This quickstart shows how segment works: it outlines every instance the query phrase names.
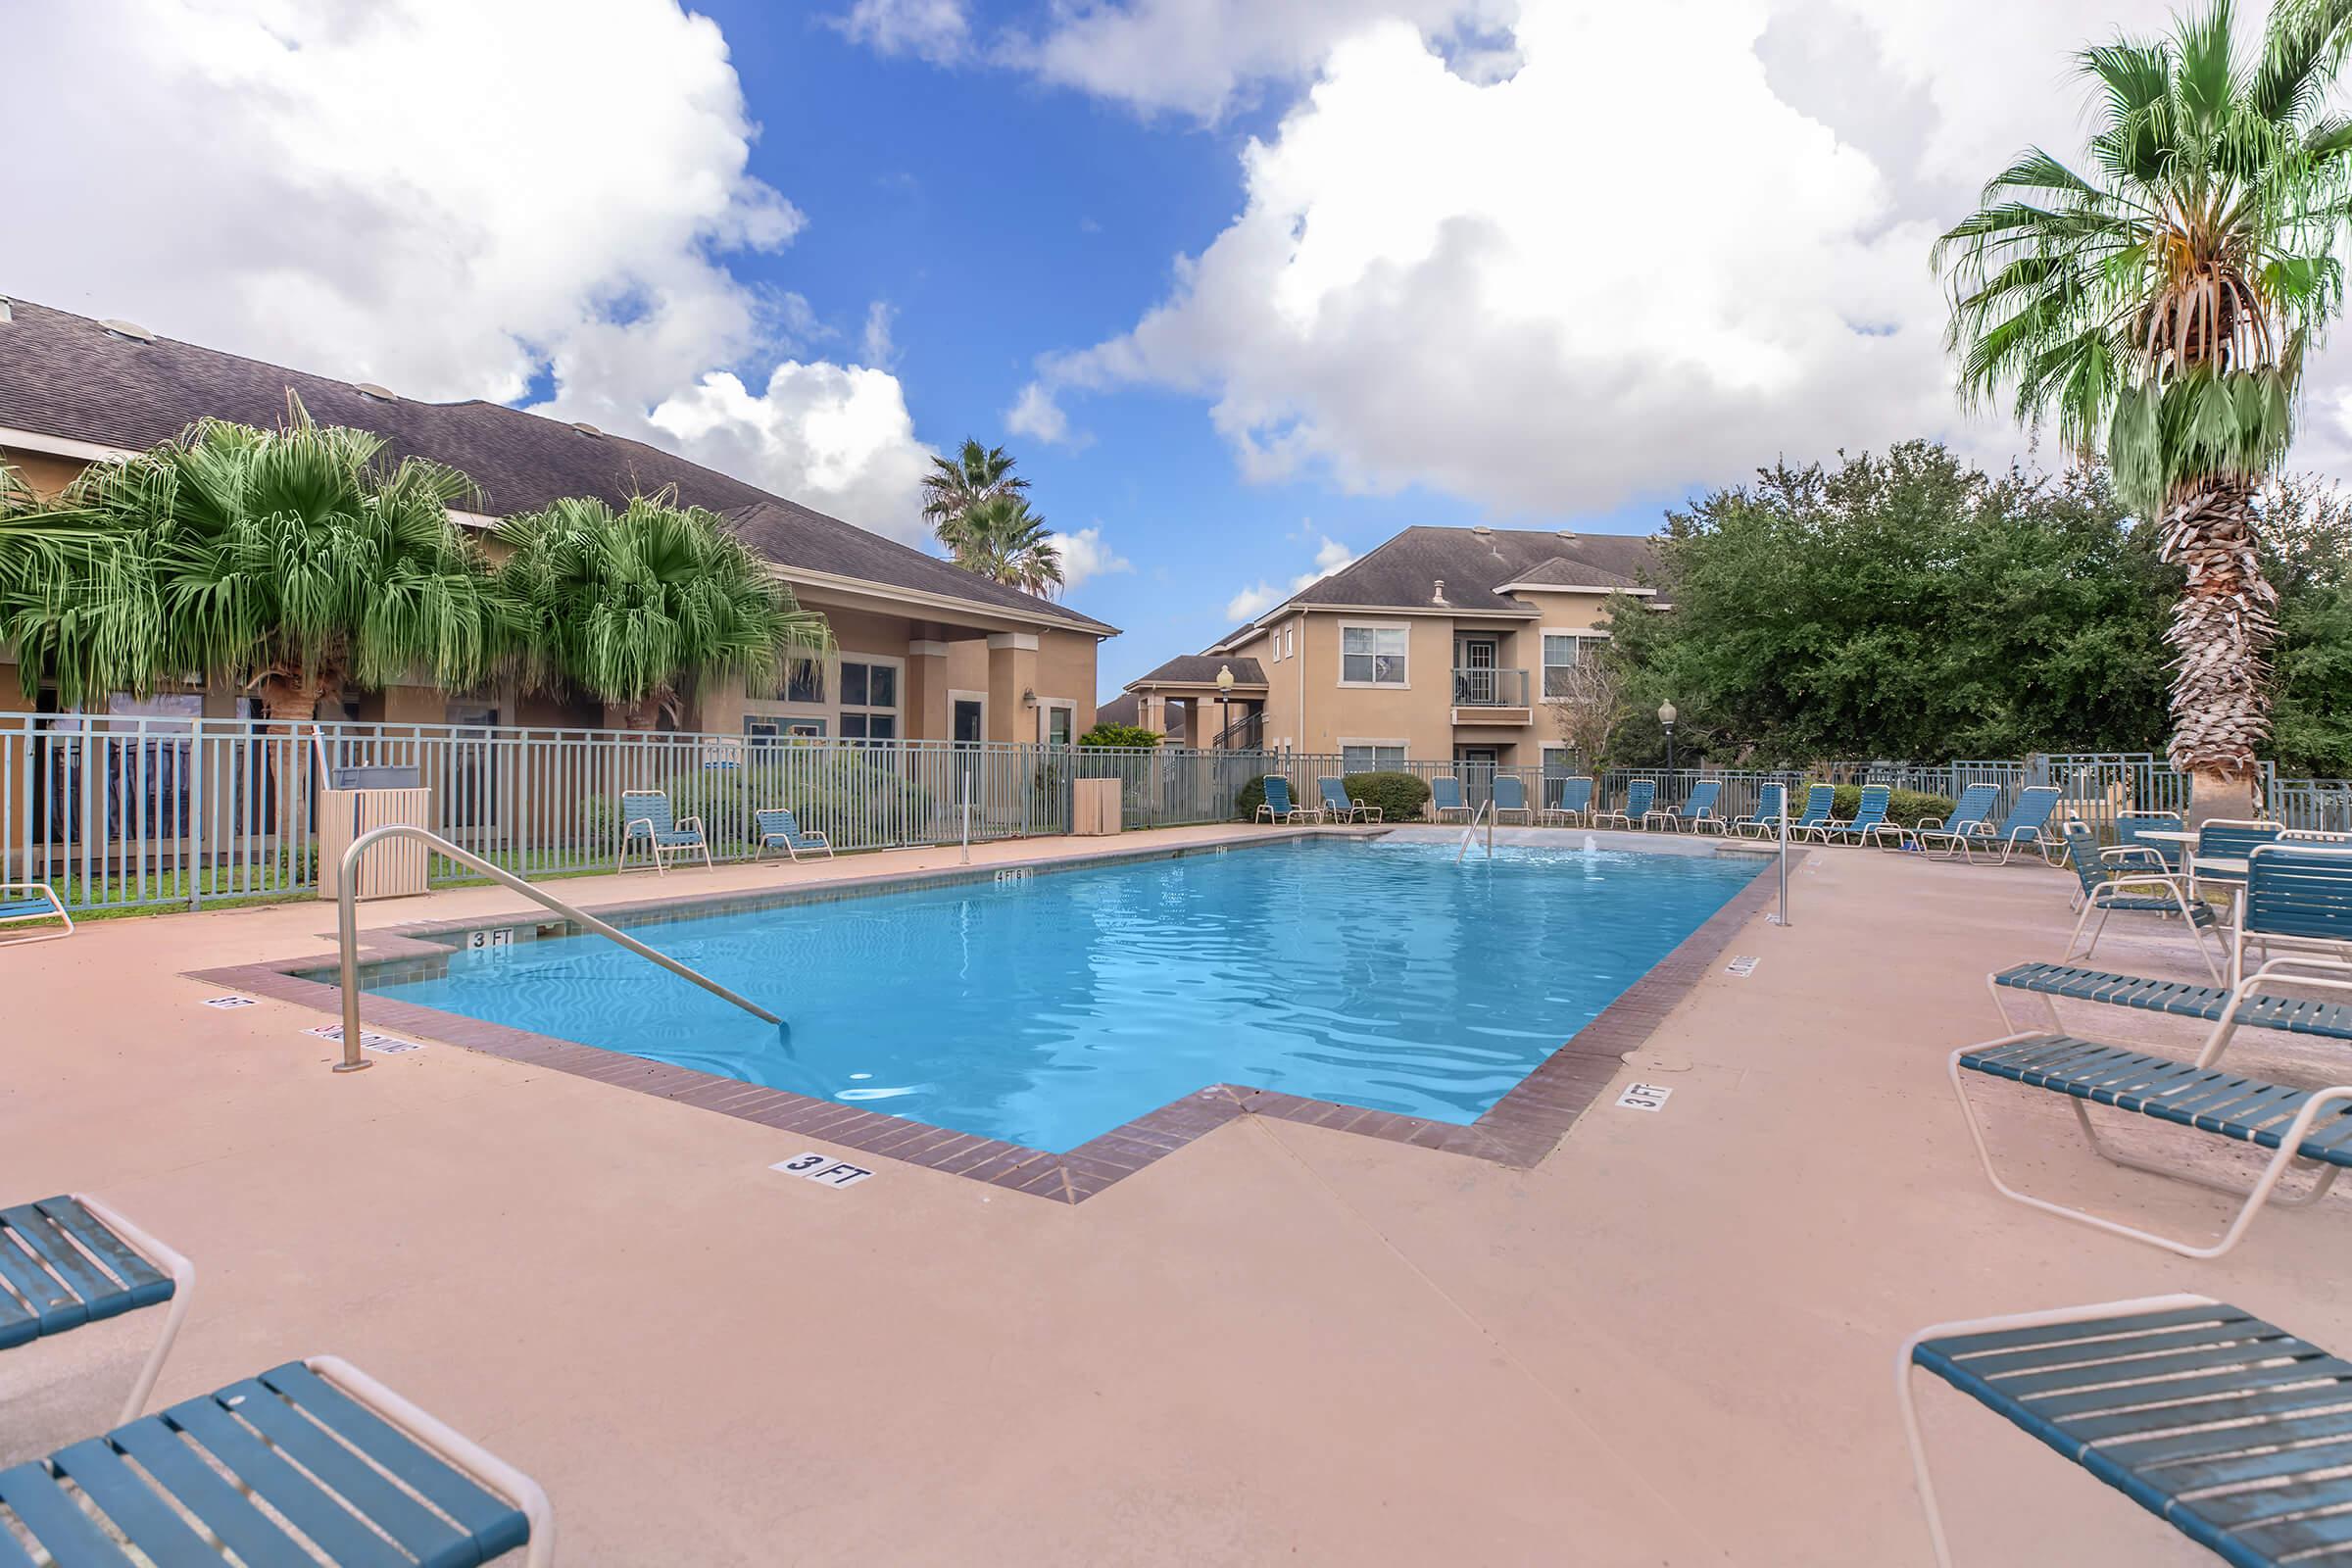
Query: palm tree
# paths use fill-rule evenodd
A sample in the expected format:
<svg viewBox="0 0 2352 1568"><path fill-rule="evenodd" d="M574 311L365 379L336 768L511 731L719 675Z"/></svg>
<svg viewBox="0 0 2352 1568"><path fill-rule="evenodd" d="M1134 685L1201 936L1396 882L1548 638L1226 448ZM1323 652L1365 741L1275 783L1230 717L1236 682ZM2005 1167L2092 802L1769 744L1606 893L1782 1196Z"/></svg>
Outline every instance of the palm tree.
<svg viewBox="0 0 2352 1568"><path fill-rule="evenodd" d="M965 438L955 460L934 457L931 473L923 480L924 504L921 513L944 543L954 549L954 531L973 506L1001 495L1020 496L1028 489L1028 481L1012 472L1015 461L1002 447L984 448L976 438Z"/></svg>
<svg viewBox="0 0 2352 1568"><path fill-rule="evenodd" d="M962 514L951 534L943 529L953 559L958 566L994 581L1040 595L1056 590L1064 580L1058 551L1048 536L1044 519L1034 514L1020 495L1001 494L978 501Z"/></svg>
<svg viewBox="0 0 2352 1568"><path fill-rule="evenodd" d="M453 468L412 458L386 469L375 463L384 441L370 432L317 425L291 398L287 424L276 431L207 420L172 441L121 464L92 466L41 514L51 527L100 536L107 547L78 550L44 592L13 596L4 632L20 642L26 666L49 668L66 703L77 707L116 691L146 691L158 677L187 673L252 689L274 721L306 720L351 686L386 686L420 671L438 684L463 689L487 673L503 638L480 552L452 519L449 507L472 495L471 483Z"/></svg>
<svg viewBox="0 0 2352 1568"><path fill-rule="evenodd" d="M803 610L761 560L712 513L676 506L670 492L633 499L618 514L601 500L572 498L501 521L493 536L513 553L496 572L497 592L518 628L525 679L533 688L580 691L619 710L627 728L649 731L661 718L676 723L688 698L710 680L739 679L751 696L772 695L791 666L832 647L830 628L821 613Z"/></svg>
<svg viewBox="0 0 2352 1568"><path fill-rule="evenodd" d="M2352 125L2327 109L2351 0L2282 5L2256 60L2238 51L2230 0L2179 21L2170 39L2118 39L2078 55L2097 113L2085 173L2034 147L1986 184L1981 208L1938 239L1934 258L1951 286L1950 337L1964 401L1979 405L2008 392L2022 423L2055 416L2059 437L2079 455L2105 455L2126 502L2156 522L2164 559L2185 566L2185 586L2166 634L2173 651L2171 761L2192 777L2192 814L2245 814L2256 774L2255 749L2269 736L2268 646L2275 637L2275 593L2257 566L2251 497L2285 453L2306 352L2341 308L2343 276L2334 249L2352 183Z"/></svg>

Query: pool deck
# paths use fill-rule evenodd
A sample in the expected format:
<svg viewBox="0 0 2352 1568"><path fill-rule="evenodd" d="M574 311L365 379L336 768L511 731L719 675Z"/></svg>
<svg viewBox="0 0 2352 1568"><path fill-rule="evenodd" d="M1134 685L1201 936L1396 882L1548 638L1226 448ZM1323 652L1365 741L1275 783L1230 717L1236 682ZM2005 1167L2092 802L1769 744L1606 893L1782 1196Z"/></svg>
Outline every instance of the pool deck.
<svg viewBox="0 0 2352 1568"><path fill-rule="evenodd" d="M2338 1351L2352 1348L2352 1194L2262 1218L2229 1258L2196 1263L2005 1203L1984 1183L1943 1074L1952 1048L2000 1033L1984 972L2062 950L2070 876L1831 848L1792 875L1792 927L1749 912L1725 951L1760 960L1742 977L1712 960L1557 1146L1524 1167L1263 1114L1236 1114L1074 1207L872 1154L873 1179L839 1191L767 1169L824 1139L448 1043L334 1076L311 1007L281 999L216 1012L189 974L319 954L332 909L314 904L87 924L72 941L1 951L0 1197L94 1192L197 1260L195 1306L158 1396L178 1398L301 1353L343 1353L539 1478L555 1501L567 1564L1262 1563L1900 1564L1929 1562L1891 1395L1894 1347L1930 1321L2180 1290L2229 1298ZM1960 1562L2170 1565L2212 1561L2142 1511L1939 1385L1925 1385L1927 1417ZM106 1426L154 1329L136 1315L0 1355L0 1465ZM2222 1200L2092 1160L2055 1098L1987 1085L1987 1127L2012 1180L2176 1228L2218 1228ZM955 864L954 850L563 883L557 895L592 906ZM368 928L496 917L527 907L513 894L476 888L363 906ZM2341 1047L2243 1032L2230 1059L2248 1072L2349 1081ZM2100 946L2102 967L2203 978L2183 938L2149 920ZM1225 829L976 847L976 863L1217 841ZM2117 1009L2072 1011L2112 1039L2183 1043L2189 1024ZM1613 1090L1640 1078L1675 1090L1656 1114L1616 1108ZM2199 1148L2189 1135L2126 1129L2124 1147Z"/></svg>

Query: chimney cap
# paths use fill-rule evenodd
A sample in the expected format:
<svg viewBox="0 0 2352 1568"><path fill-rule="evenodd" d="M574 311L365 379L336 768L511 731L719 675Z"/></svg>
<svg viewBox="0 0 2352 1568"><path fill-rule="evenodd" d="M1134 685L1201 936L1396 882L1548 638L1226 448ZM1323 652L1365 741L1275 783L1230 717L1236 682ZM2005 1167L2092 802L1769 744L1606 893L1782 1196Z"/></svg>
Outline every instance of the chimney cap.
<svg viewBox="0 0 2352 1568"><path fill-rule="evenodd" d="M1446 603L1445 592L1445 580L1441 577L1434 579L1432 601L1436 604L1443 604Z"/></svg>

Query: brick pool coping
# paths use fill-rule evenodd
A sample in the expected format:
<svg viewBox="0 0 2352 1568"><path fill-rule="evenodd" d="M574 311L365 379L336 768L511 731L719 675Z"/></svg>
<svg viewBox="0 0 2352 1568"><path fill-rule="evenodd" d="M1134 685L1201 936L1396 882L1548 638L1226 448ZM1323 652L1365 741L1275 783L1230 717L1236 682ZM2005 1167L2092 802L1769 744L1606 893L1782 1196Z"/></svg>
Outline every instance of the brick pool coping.
<svg viewBox="0 0 2352 1568"><path fill-rule="evenodd" d="M1260 1115L1527 1168L1543 1160L1614 1079L1626 1054L1641 1048L1751 917L1772 901L1778 880L1761 872L1473 1123L1447 1123L1235 1084L1212 1084L1152 1110L1061 1154L593 1047L373 995L362 998L363 1023L381 1030L423 1038L628 1089L851 1149L1066 1203L1079 1203L1240 1115ZM954 882L991 880L996 871L1064 869L1217 853L1234 845L1331 835L1325 829L1244 836L1183 847L857 876L760 894L682 897L599 906L598 917L643 923L722 913L730 908L870 895ZM341 1016L340 987L305 977L340 961L333 954L187 972L186 977ZM545 913L406 923L363 932L362 963L444 960L454 949L429 939L484 929L552 926L562 917Z"/></svg>

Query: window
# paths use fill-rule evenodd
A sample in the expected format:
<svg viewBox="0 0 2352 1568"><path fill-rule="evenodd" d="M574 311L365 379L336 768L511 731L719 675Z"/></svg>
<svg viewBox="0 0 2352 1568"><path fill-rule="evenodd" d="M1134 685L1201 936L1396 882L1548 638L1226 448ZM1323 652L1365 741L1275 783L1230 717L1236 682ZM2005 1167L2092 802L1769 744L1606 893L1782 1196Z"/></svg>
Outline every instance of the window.
<svg viewBox="0 0 2352 1568"><path fill-rule="evenodd" d="M1544 694L1546 699L1556 699L1569 695L1567 671L1591 656L1591 647L1605 641L1605 634L1590 633L1546 633L1543 637L1544 674Z"/></svg>
<svg viewBox="0 0 2352 1568"><path fill-rule="evenodd" d="M850 740L879 742L898 739L897 691L898 668L895 664L845 658L839 664L840 737Z"/></svg>
<svg viewBox="0 0 2352 1568"><path fill-rule="evenodd" d="M767 714L747 714L743 721L744 731L748 744L754 747L773 745L786 738L822 738L826 732L826 721L821 718Z"/></svg>
<svg viewBox="0 0 2352 1568"><path fill-rule="evenodd" d="M1407 630L1402 627L1347 626L1343 628L1343 663L1341 675L1343 684L1406 686L1407 682Z"/></svg>
<svg viewBox="0 0 2352 1568"><path fill-rule="evenodd" d="M1043 739L1047 745L1065 746L1072 744L1073 736L1074 707L1050 704L1044 710L1044 726Z"/></svg>
<svg viewBox="0 0 2352 1568"><path fill-rule="evenodd" d="M788 674L786 700L793 703L817 704L825 701L824 673L821 663L812 661L795 665Z"/></svg>
<svg viewBox="0 0 2352 1568"><path fill-rule="evenodd" d="M1296 655L1296 628L1286 628L1283 633L1286 657Z"/></svg>
<svg viewBox="0 0 2352 1568"><path fill-rule="evenodd" d="M1343 772L1349 775L1374 771L1401 769L1404 763L1406 747L1402 744L1351 744L1344 743L1342 747Z"/></svg>

